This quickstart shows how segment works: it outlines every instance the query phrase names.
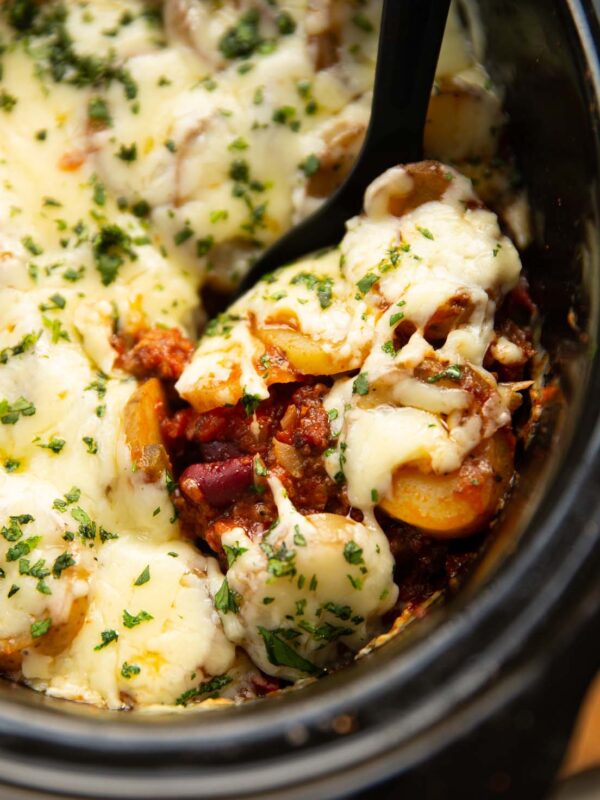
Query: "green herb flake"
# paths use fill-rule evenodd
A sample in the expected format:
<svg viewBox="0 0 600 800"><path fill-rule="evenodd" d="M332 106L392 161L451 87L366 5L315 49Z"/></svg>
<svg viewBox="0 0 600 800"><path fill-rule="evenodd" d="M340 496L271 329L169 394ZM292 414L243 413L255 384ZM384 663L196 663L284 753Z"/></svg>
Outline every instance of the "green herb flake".
<svg viewBox="0 0 600 800"><path fill-rule="evenodd" d="M192 700L205 696L213 698L217 696L218 692L233 680L229 675L216 676L209 680L200 684L198 687L188 690L180 695L176 700L174 704L185 706Z"/></svg>
<svg viewBox="0 0 600 800"><path fill-rule="evenodd" d="M93 437L86 436L82 437L82 441L86 446L86 453L94 455L98 453L98 445L96 441Z"/></svg>
<svg viewBox="0 0 600 800"><path fill-rule="evenodd" d="M18 101L14 96L10 94L3 88L0 92L0 109L6 113L10 113Z"/></svg>
<svg viewBox="0 0 600 800"><path fill-rule="evenodd" d="M139 675L141 671L141 669L138 665L134 664L129 664L125 661L121 668L121 676L125 679L130 679L134 676Z"/></svg>
<svg viewBox="0 0 600 800"><path fill-rule="evenodd" d="M416 226L417 231L425 238L429 239L430 240L434 240L434 237L431 231L427 228L420 226Z"/></svg>
<svg viewBox="0 0 600 800"><path fill-rule="evenodd" d="M136 160L138 155L136 142L129 145L121 144L121 145L115 156L126 163L130 163Z"/></svg>
<svg viewBox="0 0 600 800"><path fill-rule="evenodd" d="M93 97L89 100L88 107L88 117L95 126L99 128L112 127L112 118L105 100L101 97Z"/></svg>
<svg viewBox="0 0 600 800"><path fill-rule="evenodd" d="M352 540L346 543L343 553L345 560L350 564L356 565L364 563L363 554L363 550Z"/></svg>
<svg viewBox="0 0 600 800"><path fill-rule="evenodd" d="M428 377L427 382L430 383L436 383L441 380L448 379L456 381L460 381L462 377L462 370L461 366L455 364L448 367L435 375Z"/></svg>
<svg viewBox="0 0 600 800"><path fill-rule="evenodd" d="M296 29L296 23L293 17L287 11L283 11L274 19L279 32L282 35L290 35L294 33Z"/></svg>
<svg viewBox="0 0 600 800"><path fill-rule="evenodd" d="M357 286L361 294L364 295L368 293L375 283L379 280L379 276L373 273L368 273L356 283Z"/></svg>
<svg viewBox="0 0 600 800"><path fill-rule="evenodd" d="M352 387L352 393L360 396L364 396L368 394L369 390L368 376L367 373L361 372L356 378L353 382Z"/></svg>
<svg viewBox="0 0 600 800"><path fill-rule="evenodd" d="M143 585L148 582L149 582L150 578L150 568L148 564L146 566L134 582L133 586L139 586Z"/></svg>
<svg viewBox="0 0 600 800"><path fill-rule="evenodd" d="M219 42L219 49L224 57L231 60L238 58L246 58L252 55L259 47L263 41L260 35L259 29L260 15L257 9L250 9L241 16L236 24L229 28L221 38Z"/></svg>
<svg viewBox="0 0 600 800"><path fill-rule="evenodd" d="M233 566L236 561L243 553L247 552L248 548L241 547L237 541L235 545L231 546L223 544L223 549L226 556L229 568Z"/></svg>
<svg viewBox="0 0 600 800"><path fill-rule="evenodd" d="M221 586L215 595L214 599L215 603L215 608L225 614L231 612L235 614L239 612L239 605L241 598L238 592L232 589L229 585L226 577Z"/></svg>
<svg viewBox="0 0 600 800"><path fill-rule="evenodd" d="M323 671L317 666L300 655L279 635L259 625L258 630L264 642L267 656L271 664L275 666L282 666L291 668L307 674L316 676L321 675Z"/></svg>
<svg viewBox="0 0 600 800"><path fill-rule="evenodd" d="M56 558L52 567L52 573L55 578L59 579L61 576L63 571L75 565L76 562L72 555L68 552L64 552Z"/></svg>
<svg viewBox="0 0 600 800"><path fill-rule="evenodd" d="M317 173L320 167L320 159L314 154L310 154L304 161L300 163L299 167L305 175L306 177L310 177Z"/></svg>
<svg viewBox="0 0 600 800"><path fill-rule="evenodd" d="M247 417L254 415L261 401L261 399L258 395L254 395L247 392L244 387L241 402Z"/></svg>
<svg viewBox="0 0 600 800"><path fill-rule="evenodd" d="M36 413L36 409L33 403L32 403L22 396L12 403L7 400L0 400L0 423L6 425L15 425L21 417L27 417L32 416Z"/></svg>
<svg viewBox="0 0 600 800"><path fill-rule="evenodd" d="M144 610L141 610L137 615L133 615L124 608L123 615L123 623L125 627L130 629L135 627L143 622L152 620L154 618L151 614Z"/></svg>
<svg viewBox="0 0 600 800"><path fill-rule="evenodd" d="M114 629L108 629L101 632L101 643L94 647L94 651L98 651L103 649L112 643L118 641L119 635Z"/></svg>
<svg viewBox="0 0 600 800"><path fill-rule="evenodd" d="M48 633L52 625L52 621L50 617L45 619L36 621L37 622L32 623L30 629L32 638L39 638L44 635Z"/></svg>
<svg viewBox="0 0 600 800"><path fill-rule="evenodd" d="M0 350L0 364L6 364L10 358L16 357L30 351L35 345L39 339L42 331L26 333L16 345Z"/></svg>

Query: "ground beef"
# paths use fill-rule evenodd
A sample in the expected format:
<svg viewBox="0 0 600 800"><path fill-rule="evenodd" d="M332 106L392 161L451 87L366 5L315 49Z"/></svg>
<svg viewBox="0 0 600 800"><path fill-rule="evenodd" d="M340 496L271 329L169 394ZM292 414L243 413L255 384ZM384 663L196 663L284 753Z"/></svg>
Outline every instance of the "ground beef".
<svg viewBox="0 0 600 800"><path fill-rule="evenodd" d="M138 378L156 377L166 381L174 381L179 378L194 349L194 345L191 340L182 335L178 329L146 328L131 334L120 334L113 337L112 343L119 354L116 362L117 366Z"/></svg>
<svg viewBox="0 0 600 800"><path fill-rule="evenodd" d="M261 402L254 415L248 415L241 404L200 414L188 408L180 410L163 422L162 430L166 444L178 469L179 487L174 499L184 531L192 538L201 538L217 553L221 552L220 539L224 532L235 526L242 526L252 537L263 532L277 519L277 510L263 473L267 470L281 481L294 505L303 514L327 512L347 514L349 510L344 488L330 478L324 467L323 452L331 443L329 420L321 401L329 388L320 382L271 386L269 399Z"/></svg>

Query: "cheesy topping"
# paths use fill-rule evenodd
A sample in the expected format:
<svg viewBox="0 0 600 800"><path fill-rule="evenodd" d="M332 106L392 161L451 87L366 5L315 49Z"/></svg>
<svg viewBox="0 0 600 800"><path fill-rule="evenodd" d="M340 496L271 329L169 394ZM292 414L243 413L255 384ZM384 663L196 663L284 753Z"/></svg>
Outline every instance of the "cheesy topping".
<svg viewBox="0 0 600 800"><path fill-rule="evenodd" d="M483 359L492 342L496 304L517 282L521 267L517 249L500 231L495 214L479 206L469 182L452 169L431 163L413 168L392 168L367 189L364 215L350 221L340 248L282 269L259 284L230 309L230 322L215 339L206 336L176 387L199 411L218 406L220 380L227 385L231 402L236 402L258 384L257 400L268 396L263 368L258 360L247 359L236 387L223 365L234 342L253 331L255 339L248 347L260 348L260 341L281 347L293 367L303 374L333 375L359 369L358 375L337 377L325 401L338 445L327 458L329 475L346 479L350 504L368 513L391 490L393 470L411 463L440 475L458 470L465 458L482 441L510 422L511 414L493 376L483 368ZM460 384L466 365L487 385L489 396L481 407ZM435 188L439 196L397 216L393 208L427 186ZM426 335L438 315L442 321L449 314L451 323L436 347ZM440 366L425 382L414 373L427 358ZM393 339L402 326L408 326L407 342L398 347ZM452 303L460 301L455 314Z"/></svg>
<svg viewBox="0 0 600 800"><path fill-rule="evenodd" d="M193 336L205 320L198 292L207 283L222 289L233 285L257 253L323 200L343 177L359 148L368 120L380 3L313 2L206 3L199 0L91 0L85 3L8 0L0 7L0 480L0 667L50 694L113 708L172 706L219 695L237 699L254 696L253 668L234 648L239 643L266 672L295 678L294 664L273 664L261 629L270 630L291 610L292 596L277 583L272 605L262 605L270 555L252 543L225 577L216 562L183 541L170 496L174 484L167 469L152 482L131 456L124 413L138 383L118 368L113 334L159 326ZM419 332L395 355L379 352L394 313L378 307L403 297L405 315L422 328L427 314L460 286L467 290L474 309L468 321L449 336L438 358L479 366L491 329L494 298L512 285L518 272L516 257L489 212L460 210L467 191L457 177L443 202L422 206L399 221L377 207L377 185L369 191L367 217L353 222L340 250L304 261L266 282L228 314L211 322L201 346L179 382L180 393L200 410L268 395L269 380L259 366L274 348L285 353L298 372L331 376L362 368L375 392L393 371L394 413L430 414L436 431L419 438L421 449L434 442L433 470L449 468L504 419L502 404L486 415L441 426L435 414L459 415L469 404L460 389L416 386L409 372L430 350ZM364 644L377 620L396 598L388 543L371 518L360 475L354 443L377 434L378 410L361 406L347 377L336 379L327 403L347 453L345 471L352 496L367 512L364 523L298 520L315 549L296 552L296 564L308 580L307 595L295 583L294 605L306 600L300 657L320 668L332 657L336 633L321 642L323 629L353 628L343 636L355 649ZM471 55L454 14L441 55L429 129L429 151L436 156L440 141L462 140L459 130L447 131L435 100L460 86L479 99L487 119L499 117L499 99ZM377 294L364 281L398 239L400 234L421 261L378 277ZM238 619L224 611L224 583L249 597ZM292 509L286 507L271 547L290 547ZM380 456L382 494L391 470L409 455ZM343 553L352 541L364 561L349 564ZM452 118L472 128L471 106ZM349 621L343 601L347 590L354 597ZM331 471L340 472L340 451L330 456ZM398 431L416 426L398 416ZM361 594L344 575L365 583ZM313 573L321 587L309 590ZM507 360L511 347L498 343Z"/></svg>

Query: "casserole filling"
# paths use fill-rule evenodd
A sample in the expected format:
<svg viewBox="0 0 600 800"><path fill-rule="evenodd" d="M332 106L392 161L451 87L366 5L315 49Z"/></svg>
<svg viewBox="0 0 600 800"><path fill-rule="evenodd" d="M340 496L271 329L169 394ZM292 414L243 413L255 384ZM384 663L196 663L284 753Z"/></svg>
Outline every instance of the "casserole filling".
<svg viewBox="0 0 600 800"><path fill-rule="evenodd" d="M363 216L351 221L340 247L280 270L225 312L211 314L260 251L332 193L353 162L367 127L380 3L305 3L109 0L74 2L8 0L0 5L0 665L4 673L50 695L113 708L178 708L251 699L342 664L402 615L417 616L437 594L453 587L478 554L482 535L506 496L514 472L512 419L531 374L533 307L519 278L519 255L482 202L493 206L519 246L527 242L525 204L505 141L500 96L470 51L454 11L449 24L427 123L426 152L434 161L392 169L368 188Z"/></svg>

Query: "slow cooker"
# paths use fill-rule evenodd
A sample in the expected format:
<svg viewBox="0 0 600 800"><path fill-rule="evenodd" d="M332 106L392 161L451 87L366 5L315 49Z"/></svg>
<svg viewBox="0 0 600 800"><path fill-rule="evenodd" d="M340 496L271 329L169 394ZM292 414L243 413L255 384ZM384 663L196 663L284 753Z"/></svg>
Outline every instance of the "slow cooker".
<svg viewBox="0 0 600 800"><path fill-rule="evenodd" d="M599 123L600 69L596 48L600 31L592 0L477 0L485 62L495 80L505 88L512 140L532 203L535 239L523 257L533 294L543 313L543 342L562 388L543 416L533 445L522 457L519 482L490 547L469 583L454 600L349 668L303 689L229 709L177 715L111 713L49 698L3 681L0 687L0 798L45 798L191 798L245 800L252 798L419 798L423 800L546 797L561 761L579 702L600 660L600 357L598 352L600 283Z"/></svg>

